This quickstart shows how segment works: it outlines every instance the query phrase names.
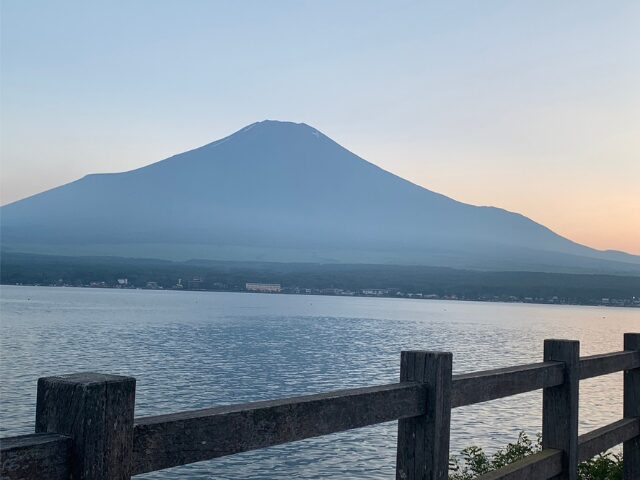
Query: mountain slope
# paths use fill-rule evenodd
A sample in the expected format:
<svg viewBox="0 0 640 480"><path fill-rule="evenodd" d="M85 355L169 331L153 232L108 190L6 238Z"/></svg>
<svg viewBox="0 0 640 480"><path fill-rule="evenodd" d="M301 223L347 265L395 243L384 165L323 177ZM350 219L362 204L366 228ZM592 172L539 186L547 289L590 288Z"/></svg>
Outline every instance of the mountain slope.
<svg viewBox="0 0 640 480"><path fill-rule="evenodd" d="M515 268L542 271L599 271L640 272L640 257L612 252L600 252L570 241L523 216L492 207L478 207L464 204L411 183L364 161L306 124L268 121L253 124L228 137L137 170L115 174L88 175L82 179L1 208L3 247L15 250L54 253L111 254L160 257L177 259L196 258L247 260L401 263L492 269Z"/></svg>

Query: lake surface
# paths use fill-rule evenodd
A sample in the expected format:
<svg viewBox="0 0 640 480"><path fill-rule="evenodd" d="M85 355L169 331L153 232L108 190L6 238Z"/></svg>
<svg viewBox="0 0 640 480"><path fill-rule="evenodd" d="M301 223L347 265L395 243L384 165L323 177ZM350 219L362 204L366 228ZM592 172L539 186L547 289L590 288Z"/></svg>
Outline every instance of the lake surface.
<svg viewBox="0 0 640 480"><path fill-rule="evenodd" d="M130 375L137 378L136 416L169 413L212 406L395 382L399 377L400 350L412 349L453 351L455 373L541 361L544 338L580 339L582 356L621 350L623 333L640 330L640 310L635 309L370 298L357 298L226 293L2 286L0 332L0 436L33 433L37 377L85 371ZM397 422L380 425L140 476L149 479L205 478L248 479L321 478L394 478ZM541 430L541 391L453 410L452 414L452 451L474 444L493 450L515 440L522 429L533 435ZM620 373L580 382L581 434L622 417L622 377Z"/></svg>

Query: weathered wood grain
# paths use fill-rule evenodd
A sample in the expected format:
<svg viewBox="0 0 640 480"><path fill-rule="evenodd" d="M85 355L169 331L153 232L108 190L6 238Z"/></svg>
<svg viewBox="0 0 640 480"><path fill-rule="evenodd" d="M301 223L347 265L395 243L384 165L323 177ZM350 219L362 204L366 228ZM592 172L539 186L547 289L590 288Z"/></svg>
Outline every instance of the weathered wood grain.
<svg viewBox="0 0 640 480"><path fill-rule="evenodd" d="M61 435L44 433L46 434L33 434L0 439L0 479L7 480L41 479L58 480L70 480L71 438Z"/></svg>
<svg viewBox="0 0 640 480"><path fill-rule="evenodd" d="M624 371L624 418L640 418L640 368L635 368ZM623 445L624 469L624 480L635 480L640 479L640 436L636 436L635 438L625 441ZM640 353L640 333L626 333L624 336L624 349Z"/></svg>
<svg viewBox="0 0 640 480"><path fill-rule="evenodd" d="M502 468L480 476L477 480L546 480L554 477L558 475L562 472L563 454L562 450L549 449L545 449L538 453L528 456L521 460L517 461Z"/></svg>
<svg viewBox="0 0 640 480"><path fill-rule="evenodd" d="M36 433L50 432L67 435L73 439L71 451L71 472L74 480L122 480L130 478L131 454L132 449L135 387L135 378L93 373L82 373L69 375L39 378L38 383L36 415Z"/></svg>
<svg viewBox="0 0 640 480"><path fill-rule="evenodd" d="M553 386L560 385L563 381L564 364L557 362L544 362L464 374L453 376L452 408L464 406L488 401Z"/></svg>
<svg viewBox="0 0 640 480"><path fill-rule="evenodd" d="M582 380L590 378L609 374L625 370L640 368L640 351L623 351L584 357L580 358L580 379Z"/></svg>
<svg viewBox="0 0 640 480"><path fill-rule="evenodd" d="M578 461L582 462L591 458L613 447L640 435L640 418L623 419L592 431L582 435L578 438L579 450Z"/></svg>
<svg viewBox="0 0 640 480"><path fill-rule="evenodd" d="M563 465L562 472L556 479L561 480L577 480L578 454L578 417L579 375L579 342L567 340L544 340L544 361L564 361L564 381L561 385L545 388L543 392L543 424L542 443L543 449L555 449L563 451Z"/></svg>
<svg viewBox="0 0 640 480"><path fill-rule="evenodd" d="M188 412L137 419L134 430L134 449L133 474L139 474L280 444L424 414L426 410L426 388L416 383L400 383L389 385L343 390L321 394L213 408Z"/></svg>
<svg viewBox="0 0 640 480"><path fill-rule="evenodd" d="M400 382L419 382L427 386L426 410L424 415L399 420L398 427L396 478L400 480L444 480L448 479L452 368L452 353L446 352L402 351L401 356Z"/></svg>

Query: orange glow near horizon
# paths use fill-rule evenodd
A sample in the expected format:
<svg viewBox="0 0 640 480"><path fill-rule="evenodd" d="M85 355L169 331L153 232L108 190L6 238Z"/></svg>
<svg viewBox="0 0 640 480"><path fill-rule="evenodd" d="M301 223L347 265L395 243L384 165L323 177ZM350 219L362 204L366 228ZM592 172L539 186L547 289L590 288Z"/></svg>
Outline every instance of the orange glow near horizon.
<svg viewBox="0 0 640 480"><path fill-rule="evenodd" d="M482 153L448 146L440 149L427 148L416 154L413 145L404 150L400 144L387 145L381 150L364 152L364 158L374 158L374 163L424 187L463 202L475 205L498 207L521 214L545 226L558 234L575 242L600 250L616 250L640 256L640 161L634 161L636 155L632 152L640 152L640 142L633 140L619 150L615 166L597 158L587 158L582 164L568 165L548 160L542 155L524 155L515 147L502 154L493 152ZM394 158L393 163L385 162L383 158ZM606 143L600 148L607 149Z"/></svg>

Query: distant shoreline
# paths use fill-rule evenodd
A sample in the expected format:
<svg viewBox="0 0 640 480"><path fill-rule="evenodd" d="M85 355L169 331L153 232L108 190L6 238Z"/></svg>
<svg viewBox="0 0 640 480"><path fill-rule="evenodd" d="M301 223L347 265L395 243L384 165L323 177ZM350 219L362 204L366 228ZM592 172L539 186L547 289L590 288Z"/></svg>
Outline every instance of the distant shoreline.
<svg viewBox="0 0 640 480"><path fill-rule="evenodd" d="M441 267L410 265L360 264L317 264L215 261L197 260L181 262L115 257L70 257L3 252L0 256L0 284L62 286L105 288L129 288L229 292L241 292L247 290L275 291L286 294L432 299L514 303L620 306L640 306L640 276L631 276L585 273L550 273L544 272L464 270Z"/></svg>
<svg viewBox="0 0 640 480"><path fill-rule="evenodd" d="M0 287L10 286L11 287L33 287L59 289L68 288L93 290L140 291L173 292L218 293L297 296L308 297L363 298L441 301L467 302L510 304L562 306L573 306L627 308L633 309L640 308L640 302L633 304L613 304L581 303L532 301L516 300L499 300L463 298L438 298L397 296L389 295L369 295L354 293L355 294L346 295L327 293L300 293L284 291L275 293L261 292L242 290L187 289L130 287L122 288L110 286L102 286L98 287L85 285L80 286L68 285L13 284L4 283L0 283Z"/></svg>

